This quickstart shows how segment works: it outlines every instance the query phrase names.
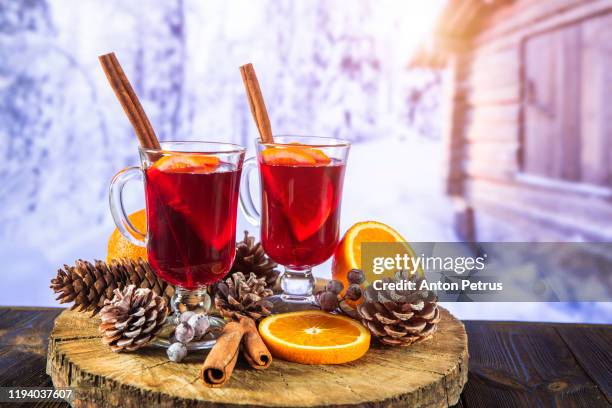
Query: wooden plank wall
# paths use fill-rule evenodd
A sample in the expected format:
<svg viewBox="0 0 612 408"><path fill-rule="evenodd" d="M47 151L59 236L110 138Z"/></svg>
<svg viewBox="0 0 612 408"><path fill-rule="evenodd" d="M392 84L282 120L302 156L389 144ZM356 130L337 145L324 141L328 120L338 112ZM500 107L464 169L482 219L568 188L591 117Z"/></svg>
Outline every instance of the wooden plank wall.
<svg viewBox="0 0 612 408"><path fill-rule="evenodd" d="M581 60L581 78L583 86L581 90L581 137L581 176L583 181L599 185L612 185L612 74L612 13L604 16L586 21L581 24L581 45L582 49Z"/></svg>
<svg viewBox="0 0 612 408"><path fill-rule="evenodd" d="M580 115L580 24L572 24L565 27L537 35L525 41L523 52L524 74L523 78L524 94L524 122L522 144L522 169L528 174L560 180L580 182L580 152L578 142Z"/></svg>
<svg viewBox="0 0 612 408"><path fill-rule="evenodd" d="M612 52L601 52L607 47L612 50L612 2L601 0L582 1L572 0L519 0L495 13L485 27L473 40L467 51L455 54L452 61L454 83L448 96L452 105L447 140L452 149L449 158L448 191L475 212L475 226L476 236L463 238L485 240L591 239L596 240L612 240L612 208L610 204L612 173L612 75L603 71L612 72ZM525 78L529 78L537 87L537 99L533 96Z"/></svg>

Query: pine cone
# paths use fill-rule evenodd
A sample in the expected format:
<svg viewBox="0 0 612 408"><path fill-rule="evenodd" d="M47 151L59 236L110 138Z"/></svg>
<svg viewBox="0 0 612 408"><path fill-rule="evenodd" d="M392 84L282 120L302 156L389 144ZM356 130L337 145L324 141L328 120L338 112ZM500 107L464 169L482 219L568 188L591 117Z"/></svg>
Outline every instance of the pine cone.
<svg viewBox="0 0 612 408"><path fill-rule="evenodd" d="M62 303L75 302L70 310L87 311L92 311L92 316L97 314L105 304L105 300L113 298L113 290L118 289L123 289L128 285L132 284L140 288L149 288L155 293L165 298L168 304L170 299L174 293L174 287L159 279L153 271L147 261L141 259L137 261L129 259L112 260L110 265L97 259L94 264L79 259L74 266L64 265L64 269L59 269L56 276L51 282L51 288L59 296L55 299Z"/></svg>
<svg viewBox="0 0 612 408"><path fill-rule="evenodd" d="M279 275L279 271L275 269L278 265L267 257L260 242L255 243L255 237L249 236L248 231L244 231L244 240L237 242L236 249L236 257L230 271L230 275L239 272L246 274L254 273L257 278L264 278L268 288L273 289Z"/></svg>
<svg viewBox="0 0 612 408"><path fill-rule="evenodd" d="M234 320L238 320L242 317L250 317L257 321L271 313L272 303L264 298L273 295L272 289L266 288L266 282L264 278L257 278L254 273L250 273L249 278L245 278L244 274L240 272L236 272L224 281L216 283L215 298L215 306L220 313L225 317Z"/></svg>
<svg viewBox="0 0 612 408"><path fill-rule="evenodd" d="M415 276L411 276L406 272L396 273L395 282L402 280L410 280L416 283L417 290L375 290L370 284L365 291L364 301L357 310L363 324L384 344L391 345L407 346L424 340L430 337L435 331L440 318L440 312L437 305L437 297L432 291L418 290L421 280ZM394 280L387 278L382 282L394 282Z"/></svg>
<svg viewBox="0 0 612 408"><path fill-rule="evenodd" d="M168 308L166 300L147 288L137 288L133 285L129 285L122 291L118 289L114 290L114 299L105 301L105 305L100 312L101 322L98 329L103 333L102 342L110 346L112 351L119 352L124 350L131 351L137 350L150 342L161 329L168 313Z"/></svg>

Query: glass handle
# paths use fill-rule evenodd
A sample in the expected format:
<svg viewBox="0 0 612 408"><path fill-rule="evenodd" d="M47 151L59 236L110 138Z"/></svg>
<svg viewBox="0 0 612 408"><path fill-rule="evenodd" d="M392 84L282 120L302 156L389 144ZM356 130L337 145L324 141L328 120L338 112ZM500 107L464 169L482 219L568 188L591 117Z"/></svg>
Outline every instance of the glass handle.
<svg viewBox="0 0 612 408"><path fill-rule="evenodd" d="M130 221L126 213L123 203L123 190L126 183L137 178L142 182L144 179L143 171L138 167L130 167L124 169L115 175L111 182L109 192L109 203L112 216L117 227L121 234L133 244L142 247L146 247L146 235L136 229Z"/></svg>
<svg viewBox="0 0 612 408"><path fill-rule="evenodd" d="M253 170L257 169L256 157L251 157L244 162L243 167L243 175L241 180L240 193L240 206L245 217L252 225L256 226L260 225L261 214L257 209L253 200L250 184L250 176Z"/></svg>

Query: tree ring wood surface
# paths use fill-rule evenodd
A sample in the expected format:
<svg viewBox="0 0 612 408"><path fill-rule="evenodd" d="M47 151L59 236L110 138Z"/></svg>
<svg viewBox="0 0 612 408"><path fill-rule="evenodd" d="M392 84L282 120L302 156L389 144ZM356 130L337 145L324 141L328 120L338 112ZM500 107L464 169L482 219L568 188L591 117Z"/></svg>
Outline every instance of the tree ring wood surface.
<svg viewBox="0 0 612 408"><path fill-rule="evenodd" d="M261 371L251 369L240 359L231 379L224 388L210 389L202 385L199 378L199 371L204 359L204 352L191 353L183 363L173 363L168 360L164 349L148 347L133 353L114 353L101 343L97 326L100 318L92 318L84 313L64 311L57 317L49 341L47 371L56 387L74 387L77 399L72 402L73 406L126 407L160 406L175 407L408 407L416 406L443 407L455 404L467 380L468 362L467 337L463 324L441 307L442 317L438 330L430 340L408 347L384 347L374 341L366 356L354 362L342 365L302 365L275 359L269 370Z"/></svg>

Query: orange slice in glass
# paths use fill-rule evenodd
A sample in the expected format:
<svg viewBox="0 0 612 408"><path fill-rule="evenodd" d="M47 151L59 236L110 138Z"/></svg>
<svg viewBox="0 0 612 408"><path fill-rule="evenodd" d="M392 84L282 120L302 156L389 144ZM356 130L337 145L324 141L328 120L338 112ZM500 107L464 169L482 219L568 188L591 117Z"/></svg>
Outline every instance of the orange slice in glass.
<svg viewBox="0 0 612 408"><path fill-rule="evenodd" d="M185 173L209 173L214 171L220 164L220 159L216 156L200 154L178 154L165 156L156 161L153 166L159 170L164 172Z"/></svg>
<svg viewBox="0 0 612 408"><path fill-rule="evenodd" d="M313 148L306 148L305 151L315 159L318 164L328 164L332 161L331 160L322 150Z"/></svg>
<svg viewBox="0 0 612 408"><path fill-rule="evenodd" d="M269 164L284 165L314 165L317 163L315 158L309 154L303 149L296 147L270 147L263 150L261 154L264 161Z"/></svg>
<svg viewBox="0 0 612 408"><path fill-rule="evenodd" d="M318 164L329 164L332 160L320 149L315 148L295 142L289 143L293 148L298 149L314 158Z"/></svg>
<svg viewBox="0 0 612 408"><path fill-rule="evenodd" d="M368 351L370 343L370 332L358 322L350 318L315 310L278 314L264 318L259 326L259 331L263 339L273 356L289 361L305 364L341 364L359 359Z"/></svg>

